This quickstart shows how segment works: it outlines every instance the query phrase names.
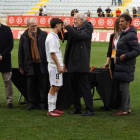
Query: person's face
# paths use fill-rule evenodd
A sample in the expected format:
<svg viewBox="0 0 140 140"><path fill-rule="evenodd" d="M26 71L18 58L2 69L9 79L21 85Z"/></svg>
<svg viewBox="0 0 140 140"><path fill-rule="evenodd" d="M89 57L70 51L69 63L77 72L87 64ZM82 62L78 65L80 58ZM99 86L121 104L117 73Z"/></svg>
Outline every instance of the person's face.
<svg viewBox="0 0 140 140"><path fill-rule="evenodd" d="M57 31L60 32L61 32L62 28L63 28L63 24L61 23L57 24L56 25Z"/></svg>
<svg viewBox="0 0 140 140"><path fill-rule="evenodd" d="M74 26L75 27L79 28L80 27L82 26L84 22L83 19L81 19L79 15L75 15L73 20Z"/></svg>
<svg viewBox="0 0 140 140"><path fill-rule="evenodd" d="M120 20L119 24L121 29L123 30L127 29L130 25L130 21L126 21L125 18L121 17L123 18L120 18Z"/></svg>
<svg viewBox="0 0 140 140"><path fill-rule="evenodd" d="M37 27L37 22L35 21L30 21L29 25L28 26L29 31L32 33L36 33L37 29L38 25Z"/></svg>

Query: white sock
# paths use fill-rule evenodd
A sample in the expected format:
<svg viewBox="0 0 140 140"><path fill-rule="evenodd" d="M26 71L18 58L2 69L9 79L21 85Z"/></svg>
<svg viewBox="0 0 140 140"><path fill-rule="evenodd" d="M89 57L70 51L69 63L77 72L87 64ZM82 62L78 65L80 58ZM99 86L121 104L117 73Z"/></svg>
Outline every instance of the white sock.
<svg viewBox="0 0 140 140"><path fill-rule="evenodd" d="M56 107L57 95L58 93L56 91L54 98L54 103L53 108L55 111Z"/></svg>
<svg viewBox="0 0 140 140"><path fill-rule="evenodd" d="M49 92L48 94L48 111L50 112L54 110L54 102L55 96L50 94Z"/></svg>

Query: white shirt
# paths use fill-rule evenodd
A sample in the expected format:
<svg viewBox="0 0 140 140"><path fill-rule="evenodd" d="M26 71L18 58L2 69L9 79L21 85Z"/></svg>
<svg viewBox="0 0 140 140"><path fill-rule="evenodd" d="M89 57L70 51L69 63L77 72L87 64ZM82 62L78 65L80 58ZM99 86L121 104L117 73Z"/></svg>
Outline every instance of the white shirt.
<svg viewBox="0 0 140 140"><path fill-rule="evenodd" d="M43 14L47 14L47 8L45 6L43 9Z"/></svg>
<svg viewBox="0 0 140 140"><path fill-rule="evenodd" d="M50 32L47 37L45 43L45 47L47 59L48 63L53 67L56 67L57 69L57 66L53 59L52 60L51 53L55 53L59 63L63 68L63 61L62 54L59 41L58 35L53 32Z"/></svg>
<svg viewBox="0 0 140 140"><path fill-rule="evenodd" d="M120 36L119 34L116 39L115 37L114 44L116 50L117 48L117 44L119 40Z"/></svg>

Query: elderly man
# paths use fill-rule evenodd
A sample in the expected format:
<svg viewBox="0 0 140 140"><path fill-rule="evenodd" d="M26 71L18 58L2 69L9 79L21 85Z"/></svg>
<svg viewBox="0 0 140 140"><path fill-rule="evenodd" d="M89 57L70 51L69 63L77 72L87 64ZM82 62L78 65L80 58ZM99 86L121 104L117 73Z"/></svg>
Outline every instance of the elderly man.
<svg viewBox="0 0 140 140"><path fill-rule="evenodd" d="M77 13L74 17L73 24L74 22L74 27L71 27L67 21L64 21L64 25L66 30L67 30L67 33L64 34L64 39L68 40L67 43L66 47L65 56L64 60L67 71L70 73L70 78L72 94L73 103L75 108L74 110L69 112L69 114L73 114L82 113L82 107L80 101L80 97L83 96L85 102L86 108L86 112L81 115L85 116L89 116L94 115L93 106L93 101L92 99L90 85L88 80L89 64L90 60L91 40L93 31L93 27L91 23L86 20L85 15L81 13Z"/></svg>
<svg viewBox="0 0 140 140"><path fill-rule="evenodd" d="M38 28L37 24L37 20L34 18L29 18L27 21L27 25L28 29L23 33L20 39L19 50L18 55L19 65L19 69L21 74L25 74L27 77L27 90L29 106L28 105L28 110L35 109L38 105L38 104L35 99L35 87L37 86L39 91L40 99L39 106L42 110L46 110L47 100L46 77L48 72L47 69L47 63L45 49L45 42L47 35L47 33Z"/></svg>
<svg viewBox="0 0 140 140"><path fill-rule="evenodd" d="M137 35L137 31L135 27L131 25L132 19L129 14L123 14L120 16L120 20L119 24L123 30L124 31L120 34L120 38L117 44L117 48L115 62L114 79L118 80L119 84L120 84L121 98L121 105L120 110L113 114L113 115L117 116L126 115L130 113L131 113L130 102L130 95L129 88L130 82L134 80L134 74L136 61L136 57L140 54L140 47L138 41Z"/></svg>
<svg viewBox="0 0 140 140"><path fill-rule="evenodd" d="M10 71L12 71L11 66L11 52L13 48L13 36L10 28L0 23L0 72L2 73L2 77L4 81L5 85L5 89L7 102L7 108L11 109L12 107L13 109L12 97L13 99L13 93L11 81L12 72Z"/></svg>

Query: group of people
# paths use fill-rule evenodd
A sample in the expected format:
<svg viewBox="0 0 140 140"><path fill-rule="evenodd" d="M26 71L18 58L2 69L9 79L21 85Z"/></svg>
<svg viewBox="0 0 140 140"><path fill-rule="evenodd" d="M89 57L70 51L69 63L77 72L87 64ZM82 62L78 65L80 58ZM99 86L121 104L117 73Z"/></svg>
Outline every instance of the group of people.
<svg viewBox="0 0 140 140"><path fill-rule="evenodd" d="M39 16L47 16L47 8L45 4L43 8L41 4L41 7L39 9Z"/></svg>
<svg viewBox="0 0 140 140"><path fill-rule="evenodd" d="M72 114L81 114L84 116L90 116L94 115L93 103L90 85L88 78L90 59L91 41L93 30L93 25L85 19L85 15L81 13L74 14L73 27L69 25L69 23L58 18L52 18L50 22L51 32L48 34L40 29L37 24L37 20L34 18L29 18L27 21L27 25L28 29L22 34L20 40L18 53L19 69L20 73L26 75L27 79L28 110L39 108L43 110L46 110L48 105L48 112L47 115L50 116L59 116L65 113L56 108L57 95L59 90L63 84L63 72L69 72L70 76L70 85L72 100L73 100L74 110L67 113ZM134 74L135 68L136 58L140 53L140 49L137 36L137 32L134 26L131 25L132 18L127 14L122 14L115 22L114 32L111 36L108 50L107 55L107 61L104 67L109 67L110 63L113 74L113 81L117 91L116 95L112 92L112 96L110 100L110 104L109 109L115 108L113 104L117 101L118 94L120 98L119 104L116 108L119 109L116 113L112 114L117 116L124 115L131 113L130 101L130 97L129 86L130 82L134 80ZM13 108L12 99L11 72L11 57L10 53L13 47L13 38L12 33L9 27L0 24L0 41L2 45L0 47L0 72L2 73L3 79L5 83L7 102L7 108ZM67 40L66 48L65 50L64 61L63 61L61 49L59 39L63 40ZM40 99L39 103L37 105L34 95L34 91L37 84L38 92ZM86 106L86 111L82 113L82 107L80 99L82 95ZM46 81L49 78L50 86L49 91L47 91L46 86L47 88ZM63 26L68 31L63 33ZM47 98L48 100L48 104L47 106ZM103 108L106 109L105 105Z"/></svg>
<svg viewBox="0 0 140 140"><path fill-rule="evenodd" d="M118 6L122 6L122 0L118 0ZM115 4L116 6L116 0L112 0L112 5Z"/></svg>
<svg viewBox="0 0 140 140"><path fill-rule="evenodd" d="M79 12L77 9L73 9L71 12L71 16L74 17L75 14Z"/></svg>
<svg viewBox="0 0 140 140"><path fill-rule="evenodd" d="M106 15L104 13L100 5L97 10L98 17L113 17L113 13L110 11L113 11L109 8L111 7L108 7L105 9ZM116 17L119 17L121 14L121 10L119 8L114 12L116 13Z"/></svg>
<svg viewBox="0 0 140 140"><path fill-rule="evenodd" d="M135 27L131 25L132 19L130 15L126 14L123 14L116 20L114 28L114 33L111 35L108 49L107 56L107 61L105 65L105 67L109 67L109 64L113 74L113 78L112 95L110 102L110 107L115 109L119 109L116 113L112 114L116 116L126 115L131 113L130 100L130 93L129 88L130 82L134 80L134 74L136 61L136 57L140 54L140 49L137 36L137 31ZM105 109L106 109L105 105L104 108Z"/></svg>
<svg viewBox="0 0 140 140"><path fill-rule="evenodd" d="M132 12L134 19L136 17L140 17L140 7L137 8L137 11L135 7L132 8Z"/></svg>

